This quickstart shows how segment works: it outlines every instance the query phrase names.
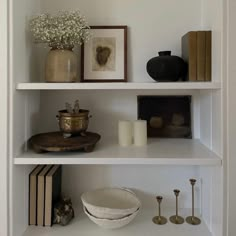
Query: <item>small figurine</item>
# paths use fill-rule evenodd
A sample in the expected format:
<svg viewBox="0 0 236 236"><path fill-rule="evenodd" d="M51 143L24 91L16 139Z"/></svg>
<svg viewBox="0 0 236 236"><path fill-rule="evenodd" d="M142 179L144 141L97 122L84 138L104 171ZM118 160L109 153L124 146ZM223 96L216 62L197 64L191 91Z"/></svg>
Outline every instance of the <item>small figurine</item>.
<svg viewBox="0 0 236 236"><path fill-rule="evenodd" d="M79 100L76 100L74 106L74 113L77 114L80 112L79 105Z"/></svg>
<svg viewBox="0 0 236 236"><path fill-rule="evenodd" d="M80 113L79 100L76 100L74 103L74 107L73 109L71 104L67 102L65 103L66 111L71 114L76 114Z"/></svg>
<svg viewBox="0 0 236 236"><path fill-rule="evenodd" d="M53 223L55 224L59 224L63 226L67 225L74 217L74 208L73 210L71 199L66 197L63 197L60 202L57 203L54 208L54 216Z"/></svg>
<svg viewBox="0 0 236 236"><path fill-rule="evenodd" d="M69 113L73 113L73 108L72 110L71 104L67 103L65 104L67 112Z"/></svg>

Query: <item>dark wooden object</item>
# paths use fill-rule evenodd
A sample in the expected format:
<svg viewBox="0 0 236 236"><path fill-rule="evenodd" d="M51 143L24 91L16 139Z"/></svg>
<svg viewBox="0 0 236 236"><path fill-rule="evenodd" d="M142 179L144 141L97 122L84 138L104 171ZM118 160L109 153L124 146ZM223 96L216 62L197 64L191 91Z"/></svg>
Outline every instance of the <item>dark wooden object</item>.
<svg viewBox="0 0 236 236"><path fill-rule="evenodd" d="M92 152L96 144L100 139L100 135L95 133L87 132L83 136L77 135L79 136L73 136L65 139L62 132L52 132L50 133L44 133L33 136L29 139L29 143L32 148L38 153L49 152L60 152L73 151L82 150L86 152Z"/></svg>

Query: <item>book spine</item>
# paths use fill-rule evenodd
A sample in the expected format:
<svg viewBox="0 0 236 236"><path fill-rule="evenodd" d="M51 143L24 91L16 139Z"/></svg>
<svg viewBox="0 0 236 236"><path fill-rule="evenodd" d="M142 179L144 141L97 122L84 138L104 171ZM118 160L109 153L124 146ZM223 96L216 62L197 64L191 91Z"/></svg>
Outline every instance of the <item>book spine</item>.
<svg viewBox="0 0 236 236"><path fill-rule="evenodd" d="M43 165L37 165L29 175L29 210L28 208L29 216L29 225L37 225L37 200L38 182L38 175L42 170L45 166Z"/></svg>
<svg viewBox="0 0 236 236"><path fill-rule="evenodd" d="M37 201L36 196L37 198L36 193L37 191L36 186L37 188L36 183L37 180L35 179L38 177L34 176L30 176L29 179L29 225L36 225L36 203Z"/></svg>
<svg viewBox="0 0 236 236"><path fill-rule="evenodd" d="M189 32L189 81L196 81L197 79L197 33L195 32Z"/></svg>
<svg viewBox="0 0 236 236"><path fill-rule="evenodd" d="M211 81L212 79L211 80L212 74L212 33L211 31L207 31L206 34L206 63L205 80L207 81Z"/></svg>
<svg viewBox="0 0 236 236"><path fill-rule="evenodd" d="M205 81L205 76L206 58L206 32L204 31L197 31L197 81Z"/></svg>
<svg viewBox="0 0 236 236"><path fill-rule="evenodd" d="M39 176L38 179L38 193L37 210L37 225L39 226L43 226L44 209L44 176Z"/></svg>
<svg viewBox="0 0 236 236"><path fill-rule="evenodd" d="M53 180L52 176L47 176L46 179L45 197L45 205L44 222L44 226L51 226L52 224L52 192L53 190L52 185Z"/></svg>
<svg viewBox="0 0 236 236"><path fill-rule="evenodd" d="M45 188L46 176L47 174L53 166L51 165L47 165L43 171L42 171L38 177L38 193L37 210L37 225L42 226L44 225L44 219L45 201Z"/></svg>

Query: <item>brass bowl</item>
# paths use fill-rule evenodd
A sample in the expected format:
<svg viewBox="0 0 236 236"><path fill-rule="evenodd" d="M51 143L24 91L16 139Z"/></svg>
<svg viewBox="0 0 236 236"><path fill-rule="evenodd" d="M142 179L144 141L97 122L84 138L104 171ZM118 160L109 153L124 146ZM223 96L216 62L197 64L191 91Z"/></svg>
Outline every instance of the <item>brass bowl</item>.
<svg viewBox="0 0 236 236"><path fill-rule="evenodd" d="M57 116L59 124L60 129L63 133L70 134L77 134L85 132L87 130L89 122L89 112L90 111L81 109L79 113L68 113L67 110L63 110L59 111L59 115Z"/></svg>

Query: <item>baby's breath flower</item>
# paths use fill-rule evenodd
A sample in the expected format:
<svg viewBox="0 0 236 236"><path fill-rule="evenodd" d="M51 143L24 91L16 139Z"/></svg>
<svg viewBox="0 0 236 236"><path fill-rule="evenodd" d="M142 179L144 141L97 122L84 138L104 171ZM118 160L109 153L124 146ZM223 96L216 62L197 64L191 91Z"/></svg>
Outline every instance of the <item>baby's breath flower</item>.
<svg viewBox="0 0 236 236"><path fill-rule="evenodd" d="M74 11L70 12L66 11L63 11L54 16L49 14L43 14L36 16L30 20L29 26L36 43L46 43L51 47L60 49L67 48L71 48L76 45L80 45L86 42L90 39L91 35L89 30L90 28L84 16L81 15L79 11Z"/></svg>

